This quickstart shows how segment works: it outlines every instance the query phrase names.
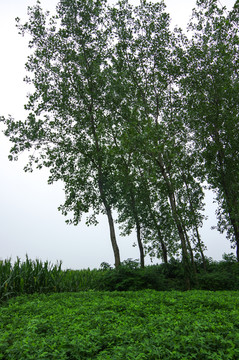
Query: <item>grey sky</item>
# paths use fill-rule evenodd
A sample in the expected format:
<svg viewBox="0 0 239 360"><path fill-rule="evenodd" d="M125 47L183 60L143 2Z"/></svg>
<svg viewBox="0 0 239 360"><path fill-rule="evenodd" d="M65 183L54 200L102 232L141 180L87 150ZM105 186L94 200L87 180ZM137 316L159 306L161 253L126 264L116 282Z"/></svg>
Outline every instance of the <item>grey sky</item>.
<svg viewBox="0 0 239 360"><path fill-rule="evenodd" d="M15 259L17 255L24 260L26 252L31 259L39 258L43 260L48 260L54 263L58 260L62 260L64 268L89 268L99 267L100 263L104 261L113 264L113 253L111 247L107 221L105 217L101 216L99 225L88 227L84 224L84 219L77 227L65 225L64 218L56 209L64 200L64 195L61 184L47 185L48 174L46 170L36 171L31 174L26 174L23 170L27 158L24 154L18 162L10 163L7 158L10 146L8 140L0 133L0 220L0 259L10 258ZM23 105L25 104L26 93L31 90L22 82L25 73L24 65L28 54L27 41L18 34L15 25L15 17L26 18L26 6L35 4L35 0L0 0L0 47L1 51L0 64L0 115L10 114L17 119L24 119ZM207 256L211 256L215 259L220 259L223 252L231 252L230 243L215 230L210 230L211 226L216 224L215 213L215 206L212 202L213 197L210 192L207 196L206 212L209 218L201 232L203 239L208 247ZM195 0L164 0L172 19L172 25L185 26L195 4ZM138 259L138 249L131 246L135 240L135 233L128 238L118 238L122 261L128 258ZM42 0L43 9L54 10L57 0ZM230 10L234 4L235 0L220 0L221 4L226 6ZM148 258L146 263L150 263Z"/></svg>

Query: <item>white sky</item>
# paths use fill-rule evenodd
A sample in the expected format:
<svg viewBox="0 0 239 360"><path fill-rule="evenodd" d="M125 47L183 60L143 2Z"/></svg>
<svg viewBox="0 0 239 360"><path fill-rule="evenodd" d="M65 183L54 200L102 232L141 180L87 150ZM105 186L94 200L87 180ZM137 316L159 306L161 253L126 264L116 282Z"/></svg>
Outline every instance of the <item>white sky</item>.
<svg viewBox="0 0 239 360"><path fill-rule="evenodd" d="M0 259L12 258L13 261L17 256L24 260L26 252L31 259L50 260L53 264L58 260L63 260L63 268L79 269L84 268L98 268L103 261L113 264L114 260L109 235L107 220L104 216L100 216L100 225L88 227L83 222L76 227L65 224L65 219L57 209L60 204L64 202L64 193L62 184L47 185L48 174L46 170L36 171L30 174L22 171L27 159L25 155L21 156L18 162L9 162L7 157L11 145L0 131L0 253ZM23 106L26 102L26 93L31 90L24 84L22 80L26 73L24 67L28 53L27 40L18 35L14 20L17 16L25 20L27 6L35 4L36 0L0 0L0 47L1 51L0 62L0 115L6 116L10 113L16 120L24 118ZM216 225L215 212L215 206L213 202L213 196L210 192L207 196L206 212L209 218L201 232L203 240L208 248L207 256L211 256L216 260L221 259L221 254L232 252L229 241L215 230L210 229L212 225ZM195 0L164 0L172 19L172 25L186 26L188 19L195 4ZM137 246L133 249L132 245L136 238L135 233L128 237L118 238L118 242L122 261L128 258L139 259ZM54 11L57 0L42 0L43 9ZM229 11L236 0L220 0L221 4L226 6ZM149 264L151 260L147 258L145 263Z"/></svg>

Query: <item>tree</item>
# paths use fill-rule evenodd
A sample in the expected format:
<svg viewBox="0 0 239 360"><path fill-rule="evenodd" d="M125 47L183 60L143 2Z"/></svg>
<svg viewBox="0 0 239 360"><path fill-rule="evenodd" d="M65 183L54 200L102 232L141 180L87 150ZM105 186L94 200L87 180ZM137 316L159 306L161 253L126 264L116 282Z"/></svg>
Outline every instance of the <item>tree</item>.
<svg viewBox="0 0 239 360"><path fill-rule="evenodd" d="M221 9L217 6L217 0L208 0L206 1L197 1L197 8L194 12L190 27L193 32L192 39L183 45L187 50L187 55L183 58L182 65L185 69L185 76L182 80L182 93L184 93L187 106L187 124L194 135L193 140L196 151L201 153L203 157L203 165L206 170L206 178L211 187L215 191L218 204L217 216L218 220L218 230L222 232L226 231L228 237L237 249L237 258L239 262L239 186L239 169L238 136L239 111L238 94L239 89L238 64L238 46L239 42L238 33L238 2L236 3L233 11L226 16L225 8Z"/></svg>
<svg viewBox="0 0 239 360"><path fill-rule="evenodd" d="M176 38L169 32L169 17L164 11L164 3L153 4L142 1L138 7L132 8L127 1L121 1L112 13L116 38L114 57L112 61L116 69L116 73L119 80L116 99L121 98L118 106L121 118L121 126L123 127L126 140L128 133L133 134L129 147L133 148L134 164L143 170L147 177L152 179L153 188L158 194L161 204L169 203L169 207L163 208L169 210L167 218L172 219L177 230L181 245L182 254L187 280L189 286L189 273L191 272L183 221L182 210L177 199L178 190L183 186L183 178L180 171L179 160L185 153L185 134L187 140L187 133L180 114L180 105L177 87L177 83L180 73L175 46Z"/></svg>
<svg viewBox="0 0 239 360"><path fill-rule="evenodd" d="M8 128L5 133L15 144L11 151L14 157L24 150L32 151L26 170L32 170L34 163L39 168L46 165L51 171L49 182L61 180L65 183L66 201L60 208L65 215L73 211L73 218L68 221L78 225L83 212L94 211L88 222L96 223L96 214L102 212L107 213L116 267L121 263L116 240L112 210L116 209L119 215L118 219L126 232L136 228L142 268L144 264L144 249L163 258L165 262L180 249L188 289L194 260L193 248L189 233L193 231L197 233L202 220L200 213L203 206L203 194L198 173L199 156L191 151L191 129L188 123L184 97L180 92L186 93L188 73L183 71L186 63L184 51L179 42L180 34L170 32L168 15L163 2L155 4L142 0L139 6L134 7L124 0L111 7L107 6L105 0L61 0L57 7L57 15L49 19L38 4L29 10L29 22L18 26L20 33L28 32L31 36L30 46L32 52L25 67L32 75L25 79L36 88L25 107L30 113L25 121L15 121L11 118L3 119ZM198 236L197 246L202 246Z"/></svg>
<svg viewBox="0 0 239 360"><path fill-rule="evenodd" d="M62 180L65 184L66 202L60 208L65 215L72 210L74 214L73 222L77 224L80 220L82 213L88 212L91 207L96 214L103 211L107 214L116 267L120 265L120 256L115 234L112 212L112 187L113 182L111 178L113 163L108 161L107 141L104 129L107 118L104 109L107 85L107 60L111 30L105 25L106 6L105 1L84 1L66 0L60 2L57 7L57 15L48 20L48 13L43 13L39 2L33 7L28 9L29 22L17 26L21 34L29 33L31 37L29 44L32 51L25 68L33 75L26 77L26 81L34 85L35 91L30 95L26 108L30 113L25 121L15 121L11 117L4 120L7 125L6 134L15 145L10 151L15 157L24 150L32 150L26 170L32 170L34 162L39 169L43 166L49 167L51 175L48 182Z"/></svg>

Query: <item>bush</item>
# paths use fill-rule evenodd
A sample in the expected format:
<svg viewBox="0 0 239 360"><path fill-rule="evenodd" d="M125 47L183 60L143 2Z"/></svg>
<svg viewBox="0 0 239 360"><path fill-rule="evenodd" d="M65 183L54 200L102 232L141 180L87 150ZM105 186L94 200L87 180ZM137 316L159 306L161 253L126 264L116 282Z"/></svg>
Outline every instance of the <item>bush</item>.
<svg viewBox="0 0 239 360"><path fill-rule="evenodd" d="M239 264L234 257L232 253L228 255L224 254L223 261L214 261L211 259L207 263L207 270L206 272L199 268L198 281L198 286L197 288L205 290L211 290L215 291L220 290L239 290Z"/></svg>
<svg viewBox="0 0 239 360"><path fill-rule="evenodd" d="M122 291L152 289L160 291L175 290L185 290L183 265L180 261L173 259L167 264L147 266L143 269L139 267L138 261L130 259L125 260L117 269L112 269L110 265L106 263L102 263L100 269L66 270L61 270L61 262L53 265L47 261L43 263L39 260L32 261L26 255L26 260L22 263L18 257L16 262L12 265L10 260L0 261L0 300L6 300L12 297L23 294L62 292L73 292L93 290ZM235 261L235 258L231 254L224 256L223 261L217 262L212 260L211 258L207 259L207 272L202 268L200 264L196 263L197 267L197 278L192 280L192 285L194 289L210 290L239 290L239 263Z"/></svg>

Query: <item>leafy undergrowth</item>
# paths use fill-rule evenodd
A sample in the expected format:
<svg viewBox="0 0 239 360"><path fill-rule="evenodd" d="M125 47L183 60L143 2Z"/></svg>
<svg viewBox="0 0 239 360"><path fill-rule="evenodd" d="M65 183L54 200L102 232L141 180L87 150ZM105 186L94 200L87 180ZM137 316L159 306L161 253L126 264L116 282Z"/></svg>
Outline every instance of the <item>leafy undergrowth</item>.
<svg viewBox="0 0 239 360"><path fill-rule="evenodd" d="M10 259L0 262L0 303L20 295L38 293L59 293L85 291L91 290L108 291L134 291L150 289L161 291L169 291L176 290L181 291L187 289L184 273L183 264L179 261L172 258L167 264L151 265L141 269L138 262L131 259L126 260L116 269L112 269L110 265L106 263L102 263L100 269L64 270L61 269L61 262L54 265L47 261L43 262L40 260L30 260L27 255L24 262L19 259L13 264ZM206 261L206 271L200 262L195 262L197 273L191 275L191 288L195 290L202 290L219 291L228 290L235 291L239 290L239 263L229 253L223 261L216 262L209 258Z"/></svg>
<svg viewBox="0 0 239 360"><path fill-rule="evenodd" d="M25 295L14 298L3 304L0 308L0 359L11 360L43 359L47 360L54 359L60 360L71 359L83 360L88 359L114 360L165 359L169 360L212 359L219 360L239 359L239 292L211 292L207 291L171 292L159 292L152 290L132 292L108 292L88 291L76 293L44 294Z"/></svg>

